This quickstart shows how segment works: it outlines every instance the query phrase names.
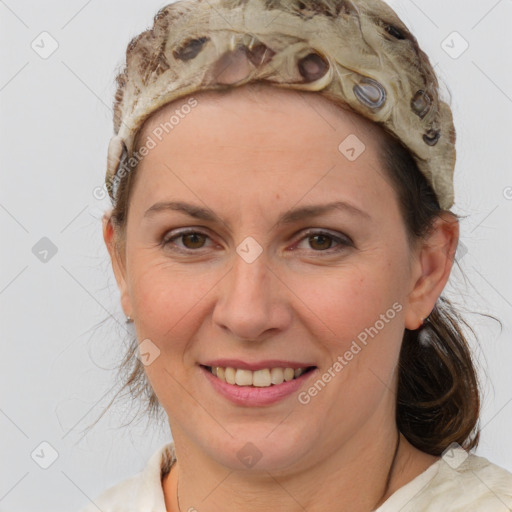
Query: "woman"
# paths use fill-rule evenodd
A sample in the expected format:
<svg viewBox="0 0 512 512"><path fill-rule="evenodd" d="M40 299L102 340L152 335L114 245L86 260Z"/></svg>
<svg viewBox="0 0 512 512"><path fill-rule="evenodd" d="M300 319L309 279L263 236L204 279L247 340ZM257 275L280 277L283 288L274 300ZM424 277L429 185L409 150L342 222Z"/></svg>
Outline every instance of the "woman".
<svg viewBox="0 0 512 512"><path fill-rule="evenodd" d="M127 48L127 67L118 77L113 138L109 147L107 184L114 206L104 217L103 230L126 315L134 324L138 349L127 354L128 388L148 391L150 408L164 407L174 440L157 450L142 473L107 490L84 511L263 511L504 511L512 508L512 474L469 451L478 445L479 390L475 371L458 316L441 294L449 278L459 237L458 217L452 213L455 132L449 106L439 98L436 74L413 36L388 6L379 0L351 1L219 0L215 2L183 1L167 6L156 15L153 28L134 39Z"/></svg>

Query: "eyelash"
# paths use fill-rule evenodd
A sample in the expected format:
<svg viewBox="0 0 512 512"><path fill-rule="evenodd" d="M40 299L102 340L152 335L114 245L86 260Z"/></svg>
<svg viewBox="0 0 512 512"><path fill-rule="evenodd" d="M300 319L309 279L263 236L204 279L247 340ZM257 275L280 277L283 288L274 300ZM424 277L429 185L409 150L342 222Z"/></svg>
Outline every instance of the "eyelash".
<svg viewBox="0 0 512 512"><path fill-rule="evenodd" d="M311 250L316 253L326 253L330 254L339 252L349 247L353 247L353 242L348 236L342 235L343 237L336 236L329 232L324 230L308 230L298 242L305 240L314 236L324 236L329 238L338 244L338 245L333 248L322 250ZM196 230L189 229L176 233L171 236L164 236L161 243L162 247L166 248L177 239L181 238L188 235L194 234L203 236L209 239L211 239L206 233ZM199 253L204 247L196 249L180 248L182 247L175 246L172 250L173 250L186 254ZM295 248L291 250L296 250Z"/></svg>

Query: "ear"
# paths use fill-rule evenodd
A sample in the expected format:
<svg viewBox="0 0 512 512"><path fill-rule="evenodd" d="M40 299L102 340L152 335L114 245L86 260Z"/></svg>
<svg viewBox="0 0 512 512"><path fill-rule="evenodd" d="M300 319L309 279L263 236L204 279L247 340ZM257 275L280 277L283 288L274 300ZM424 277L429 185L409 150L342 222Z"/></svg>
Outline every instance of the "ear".
<svg viewBox="0 0 512 512"><path fill-rule="evenodd" d="M121 296L121 304L125 315L132 315L132 310L130 298L128 291L126 276L126 268L124 255L119 253L119 248L116 244L116 234L112 222L111 211L104 213L102 220L103 230L103 238L110 256L113 270Z"/></svg>
<svg viewBox="0 0 512 512"><path fill-rule="evenodd" d="M449 212L443 212L436 220L429 236L421 244L417 250L416 258L412 265L412 286L408 298L405 316L405 328L412 330L418 329L422 325L422 320L429 315L446 284L450 275L459 239L459 223L457 218Z"/></svg>

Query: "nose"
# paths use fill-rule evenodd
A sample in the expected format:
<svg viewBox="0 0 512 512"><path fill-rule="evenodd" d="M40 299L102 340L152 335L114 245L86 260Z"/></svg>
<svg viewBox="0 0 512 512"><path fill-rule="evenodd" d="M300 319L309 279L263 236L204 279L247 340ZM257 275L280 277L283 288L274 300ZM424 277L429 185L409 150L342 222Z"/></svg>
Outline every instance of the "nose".
<svg viewBox="0 0 512 512"><path fill-rule="evenodd" d="M233 267L219 284L218 295L212 317L215 324L239 340L260 341L287 329L291 323L292 315L291 306L287 297L289 291L276 271L269 267L263 254L250 264L236 254Z"/></svg>

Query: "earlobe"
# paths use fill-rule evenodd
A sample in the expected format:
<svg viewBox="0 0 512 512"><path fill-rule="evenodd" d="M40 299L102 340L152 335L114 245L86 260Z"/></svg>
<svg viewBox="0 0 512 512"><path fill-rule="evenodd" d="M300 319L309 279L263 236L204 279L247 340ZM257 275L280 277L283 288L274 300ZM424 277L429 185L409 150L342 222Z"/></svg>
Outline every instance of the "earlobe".
<svg viewBox="0 0 512 512"><path fill-rule="evenodd" d="M132 314L131 303L128 290L126 275L126 270L124 258L119 253L115 238L116 235L112 224L111 215L111 211L104 214L102 221L103 233L103 238L109 254L110 256L113 272L120 292L121 303L124 313L128 316Z"/></svg>
<svg viewBox="0 0 512 512"><path fill-rule="evenodd" d="M450 275L459 239L459 223L457 218L449 212L444 212L435 221L430 234L423 242L419 251L418 257L413 268L413 275L412 290L408 297L408 304L405 314L405 328L412 330L418 329L422 325L422 320L428 316L434 307L446 284Z"/></svg>

